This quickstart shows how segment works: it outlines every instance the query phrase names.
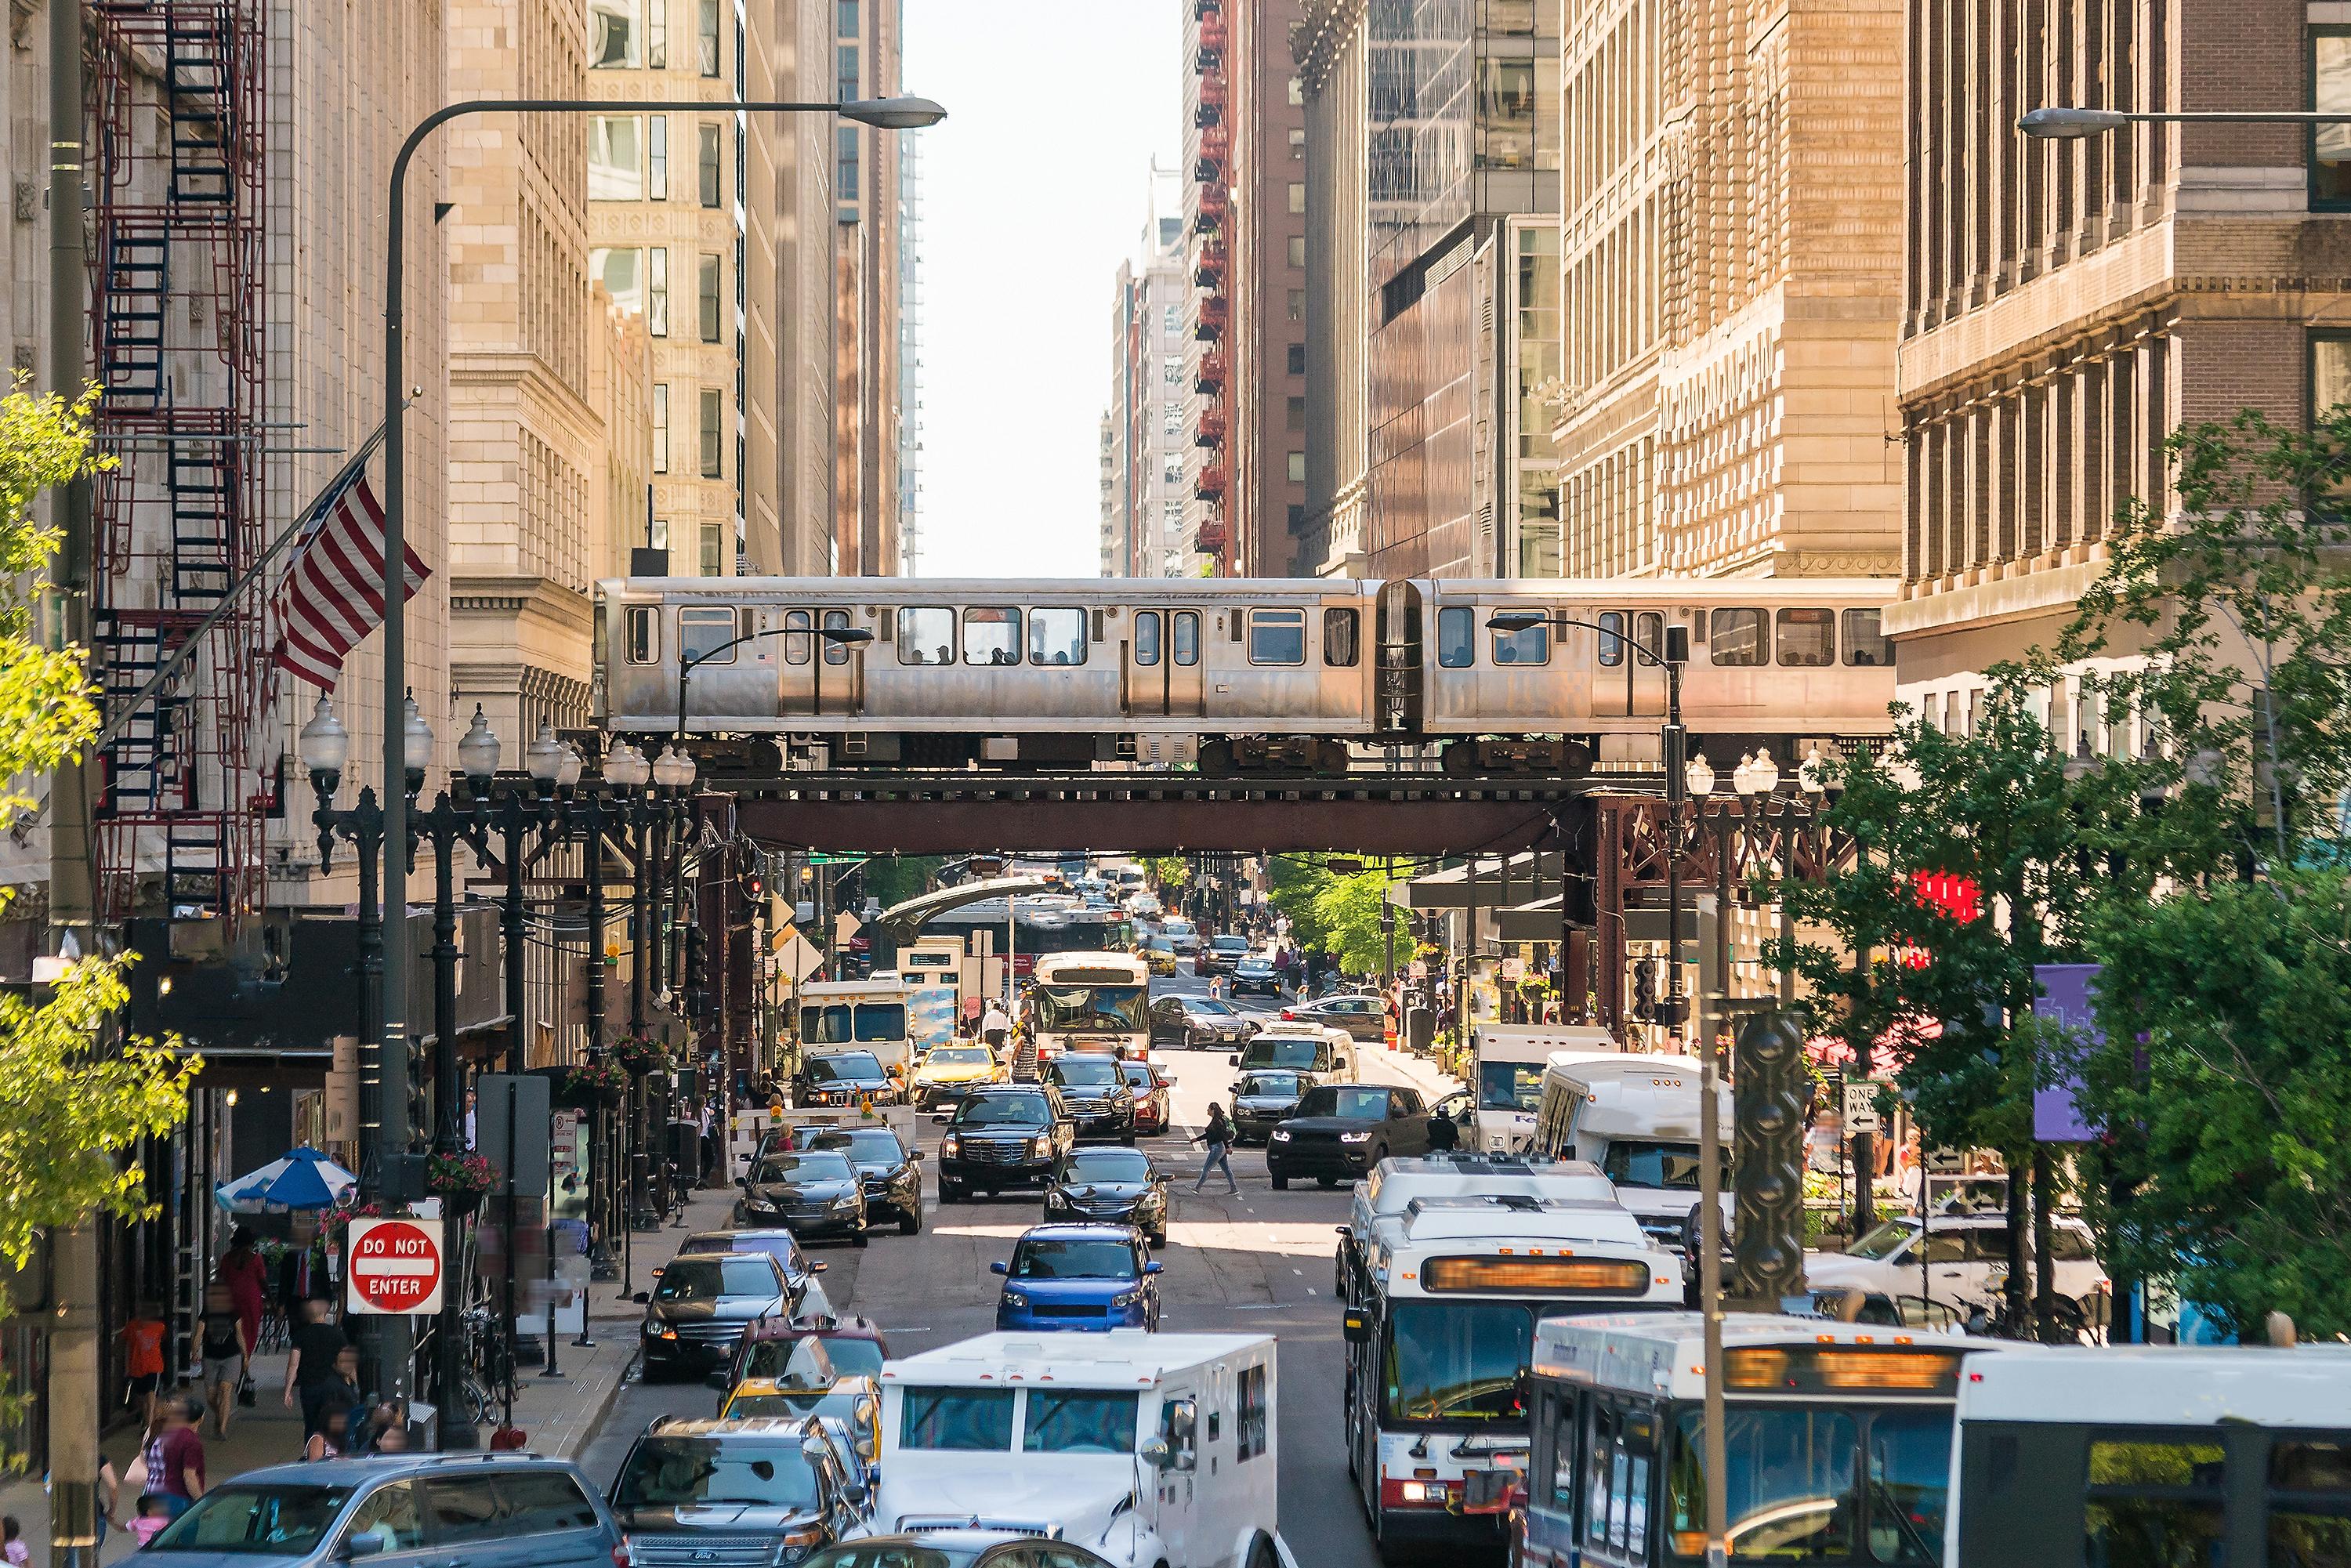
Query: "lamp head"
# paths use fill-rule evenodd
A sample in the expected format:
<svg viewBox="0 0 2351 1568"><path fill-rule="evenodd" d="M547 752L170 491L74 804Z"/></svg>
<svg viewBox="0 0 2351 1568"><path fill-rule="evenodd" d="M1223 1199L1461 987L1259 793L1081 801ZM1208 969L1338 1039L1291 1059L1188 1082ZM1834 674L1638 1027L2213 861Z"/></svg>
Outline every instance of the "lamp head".
<svg viewBox="0 0 2351 1568"><path fill-rule="evenodd" d="M1688 793L1695 797L1703 798L1711 794L1718 781L1715 770L1708 761L1701 750L1691 758L1685 769L1685 782Z"/></svg>
<svg viewBox="0 0 2351 1568"><path fill-rule="evenodd" d="M309 773L322 800L332 797L349 757L350 737L335 713L330 696L323 691L318 698L313 715L298 735L298 758Z"/></svg>
<svg viewBox="0 0 2351 1568"><path fill-rule="evenodd" d="M1551 619L1547 612L1526 610L1500 611L1488 618L1488 629L1507 633L1520 632L1548 624Z"/></svg>
<svg viewBox="0 0 2351 1568"><path fill-rule="evenodd" d="M461 770L467 779L477 785L485 784L494 777L497 769L502 747L498 737L488 727L484 707L478 702L470 725L456 748Z"/></svg>
<svg viewBox="0 0 2351 1568"><path fill-rule="evenodd" d="M853 100L842 104L839 111L843 118L880 129L897 130L925 129L946 119L947 111L934 100L910 95L878 99Z"/></svg>
<svg viewBox="0 0 2351 1568"><path fill-rule="evenodd" d="M629 741L622 740L609 748L603 760L602 774L607 780L621 789L632 790L642 789L651 777L651 767L642 753Z"/></svg>
<svg viewBox="0 0 2351 1568"><path fill-rule="evenodd" d="M1816 801L1826 793L1829 786L1829 761L1823 755L1818 743L1813 742L1798 768L1798 784L1804 795Z"/></svg>
<svg viewBox="0 0 2351 1568"><path fill-rule="evenodd" d="M413 795L421 788L424 773L434 760L434 733L423 717L411 688L404 697L402 744L408 791Z"/></svg>
<svg viewBox="0 0 2351 1568"><path fill-rule="evenodd" d="M690 785L694 779L695 769L691 758L683 755L673 745L664 747L659 758L652 764L651 772L653 784L664 789L681 789Z"/></svg>
<svg viewBox="0 0 2351 1568"><path fill-rule="evenodd" d="M558 747L559 752L553 781L559 790L569 791L578 784L584 769L583 759L576 747L567 742Z"/></svg>
<svg viewBox="0 0 2351 1568"><path fill-rule="evenodd" d="M819 634L825 642L842 646L869 643L874 640L874 632L870 628L844 627L827 627L820 630Z"/></svg>
<svg viewBox="0 0 2351 1568"><path fill-rule="evenodd" d="M2030 110L2018 119L2017 127L2026 136L2043 140L2077 140L2111 133L2130 123L2125 112L2108 110L2065 107L2050 107Z"/></svg>

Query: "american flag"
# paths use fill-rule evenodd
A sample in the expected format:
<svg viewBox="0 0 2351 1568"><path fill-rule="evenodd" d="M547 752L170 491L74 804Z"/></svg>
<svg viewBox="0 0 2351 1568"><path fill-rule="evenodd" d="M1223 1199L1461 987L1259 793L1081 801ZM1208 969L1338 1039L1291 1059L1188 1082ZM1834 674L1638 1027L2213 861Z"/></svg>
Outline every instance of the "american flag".
<svg viewBox="0 0 2351 1568"><path fill-rule="evenodd" d="M383 620L382 580L385 524L382 509L357 468L314 532L298 544L282 584L284 631L274 655L278 664L304 680L331 692L349 652ZM404 549L405 598L413 598L429 573L413 550Z"/></svg>

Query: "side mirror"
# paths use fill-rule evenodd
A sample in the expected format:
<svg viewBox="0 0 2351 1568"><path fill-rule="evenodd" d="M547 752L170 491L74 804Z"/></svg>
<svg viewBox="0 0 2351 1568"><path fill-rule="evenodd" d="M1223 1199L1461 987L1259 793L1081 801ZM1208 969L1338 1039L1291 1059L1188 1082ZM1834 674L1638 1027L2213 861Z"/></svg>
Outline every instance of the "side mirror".
<svg viewBox="0 0 2351 1568"><path fill-rule="evenodd" d="M1343 1333L1347 1343L1360 1344L1368 1343L1371 1337L1371 1322L1368 1314L1360 1309L1347 1309L1343 1319Z"/></svg>
<svg viewBox="0 0 2351 1568"><path fill-rule="evenodd" d="M630 1299L634 1302L641 1305L648 1304L650 1301L650 1293L646 1291L637 1291Z"/></svg>
<svg viewBox="0 0 2351 1568"><path fill-rule="evenodd" d="M1155 1275L1162 1272L1164 1266L1160 1261L1153 1260L1145 1263L1144 1271L1146 1275Z"/></svg>
<svg viewBox="0 0 2351 1568"><path fill-rule="evenodd" d="M871 1494L867 1487L862 1481L852 1481L842 1487L841 1497L852 1507L862 1508Z"/></svg>
<svg viewBox="0 0 2351 1568"><path fill-rule="evenodd" d="M350 1560L381 1553L385 1547L385 1539L381 1535L369 1531L353 1533L345 1540L338 1555L344 1560Z"/></svg>
<svg viewBox="0 0 2351 1568"><path fill-rule="evenodd" d="M1008 1276L1008 1262L1004 1260L998 1260L990 1263L989 1268L991 1273L1001 1276Z"/></svg>
<svg viewBox="0 0 2351 1568"><path fill-rule="evenodd" d="M711 1372L705 1376L705 1385L718 1392L725 1393L730 1391L732 1385L727 1372L725 1368Z"/></svg>
<svg viewBox="0 0 2351 1568"><path fill-rule="evenodd" d="M808 1265L812 1273L821 1273L829 1270L829 1262L822 1260L813 1260Z"/></svg>
<svg viewBox="0 0 2351 1568"><path fill-rule="evenodd" d="M1173 1452L1165 1437L1155 1437L1144 1442L1138 1453L1145 1464L1155 1469L1164 1470L1171 1468L1174 1462Z"/></svg>
<svg viewBox="0 0 2351 1568"><path fill-rule="evenodd" d="M1241 1065L1239 1054L1236 1053L1228 1056L1228 1065L1237 1068Z"/></svg>

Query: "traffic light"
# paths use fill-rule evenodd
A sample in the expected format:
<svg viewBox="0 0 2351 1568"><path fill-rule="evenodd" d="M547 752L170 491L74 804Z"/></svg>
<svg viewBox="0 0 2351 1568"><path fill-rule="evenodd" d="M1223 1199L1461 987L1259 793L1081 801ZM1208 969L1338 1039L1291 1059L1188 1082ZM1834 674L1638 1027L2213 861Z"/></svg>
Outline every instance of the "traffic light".
<svg viewBox="0 0 2351 1568"><path fill-rule="evenodd" d="M406 1045L402 1078L409 1144L417 1147L429 1144L434 1130L434 1054L413 1040Z"/></svg>
<svg viewBox="0 0 2351 1568"><path fill-rule="evenodd" d="M1734 1045L1734 1258L1740 1294L1759 1301L1774 1301L1800 1293L1803 1285L1803 1113L1809 1084L1804 1061L1802 1031L1792 1019L1775 1009L1753 1015L1739 1030Z"/></svg>
<svg viewBox="0 0 2351 1568"><path fill-rule="evenodd" d="M1635 1019L1646 1022L1656 1021L1658 1009L1657 985L1657 967L1655 960L1646 958L1638 961L1634 969L1634 998L1631 1010Z"/></svg>

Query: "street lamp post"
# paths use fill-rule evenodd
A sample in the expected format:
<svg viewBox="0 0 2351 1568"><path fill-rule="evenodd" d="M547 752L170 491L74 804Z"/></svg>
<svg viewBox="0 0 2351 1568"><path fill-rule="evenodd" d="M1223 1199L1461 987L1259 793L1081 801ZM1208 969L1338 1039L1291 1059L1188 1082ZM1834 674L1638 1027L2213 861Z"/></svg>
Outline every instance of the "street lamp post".
<svg viewBox="0 0 2351 1568"><path fill-rule="evenodd" d="M695 669L742 644L764 639L812 635L831 645L844 648L871 643L875 635L871 629L827 626L781 626L763 629L737 636L698 653L681 659L674 744L682 753L686 740L685 728L688 679ZM820 680L820 663L817 677Z"/></svg>

